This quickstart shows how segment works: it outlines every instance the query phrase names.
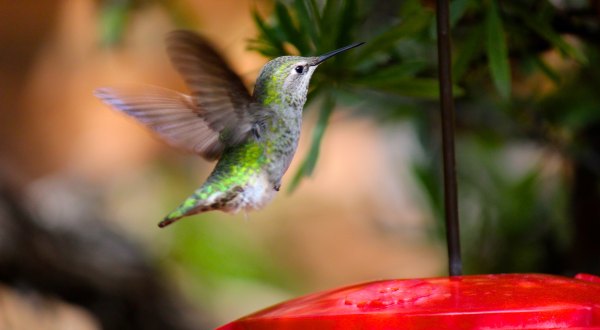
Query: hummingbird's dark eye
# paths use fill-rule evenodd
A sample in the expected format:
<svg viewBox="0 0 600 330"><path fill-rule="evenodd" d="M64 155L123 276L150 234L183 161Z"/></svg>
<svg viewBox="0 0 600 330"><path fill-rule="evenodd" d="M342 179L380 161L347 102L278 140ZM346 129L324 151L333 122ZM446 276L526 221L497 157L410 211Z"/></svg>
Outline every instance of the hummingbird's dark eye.
<svg viewBox="0 0 600 330"><path fill-rule="evenodd" d="M296 68L295 66L295 71L300 74L303 73L304 67L302 66L297 66Z"/></svg>

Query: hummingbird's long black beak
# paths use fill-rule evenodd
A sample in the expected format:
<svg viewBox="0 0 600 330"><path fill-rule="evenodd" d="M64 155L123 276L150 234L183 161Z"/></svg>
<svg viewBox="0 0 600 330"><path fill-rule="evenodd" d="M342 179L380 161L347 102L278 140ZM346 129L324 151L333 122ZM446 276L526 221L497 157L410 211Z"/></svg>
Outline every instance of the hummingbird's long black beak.
<svg viewBox="0 0 600 330"><path fill-rule="evenodd" d="M316 61L313 63L309 65L314 66L318 65L328 59L338 54L346 51L359 46L365 43L366 42L357 42L359 43L354 43L350 45L341 48L333 51L331 51L318 57Z"/></svg>

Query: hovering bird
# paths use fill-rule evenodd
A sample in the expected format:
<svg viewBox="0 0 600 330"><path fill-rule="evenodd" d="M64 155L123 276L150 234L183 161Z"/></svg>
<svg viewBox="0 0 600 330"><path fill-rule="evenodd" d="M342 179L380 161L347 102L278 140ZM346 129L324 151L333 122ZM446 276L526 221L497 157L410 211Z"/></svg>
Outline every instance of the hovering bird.
<svg viewBox="0 0 600 330"><path fill-rule="evenodd" d="M151 129L172 146L195 153L208 160L219 160L204 184L159 223L159 227L164 227L186 216L213 210L235 213L241 210L259 209L266 205L280 188L282 177L288 168L297 148L301 127L303 107L305 103L310 79L318 65L333 56L364 44L355 43L316 57L284 56L273 59L262 68L256 81L253 94L249 93L239 77L206 39L190 31L173 31L167 37L167 51L172 63L184 79L191 92L189 95L158 87L151 87L127 89L109 87L96 89L95 95L114 108L131 116Z"/></svg>

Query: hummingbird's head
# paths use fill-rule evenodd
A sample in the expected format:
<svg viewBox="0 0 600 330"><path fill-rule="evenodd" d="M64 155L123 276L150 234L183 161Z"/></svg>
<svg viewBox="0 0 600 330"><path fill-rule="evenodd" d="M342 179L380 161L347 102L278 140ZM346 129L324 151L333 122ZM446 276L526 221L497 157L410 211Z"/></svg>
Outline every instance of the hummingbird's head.
<svg viewBox="0 0 600 330"><path fill-rule="evenodd" d="M316 57L284 56L276 58L267 63L262 69L257 79L254 91L254 98L267 105L283 105L287 107L292 107L301 110L306 100L309 82L312 75L319 64L332 57L342 52L362 45L365 42L353 44Z"/></svg>

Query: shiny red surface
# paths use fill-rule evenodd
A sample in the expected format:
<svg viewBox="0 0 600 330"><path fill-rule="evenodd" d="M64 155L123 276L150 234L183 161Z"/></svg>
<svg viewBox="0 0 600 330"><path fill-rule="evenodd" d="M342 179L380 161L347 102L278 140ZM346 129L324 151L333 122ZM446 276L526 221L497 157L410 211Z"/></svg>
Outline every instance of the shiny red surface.
<svg viewBox="0 0 600 330"><path fill-rule="evenodd" d="M253 329L477 329L600 329L600 277L588 274L580 274L574 279L556 276L536 274L503 274L499 275L482 275L419 279L377 281L308 295L276 305L220 327L221 330Z"/></svg>

